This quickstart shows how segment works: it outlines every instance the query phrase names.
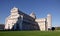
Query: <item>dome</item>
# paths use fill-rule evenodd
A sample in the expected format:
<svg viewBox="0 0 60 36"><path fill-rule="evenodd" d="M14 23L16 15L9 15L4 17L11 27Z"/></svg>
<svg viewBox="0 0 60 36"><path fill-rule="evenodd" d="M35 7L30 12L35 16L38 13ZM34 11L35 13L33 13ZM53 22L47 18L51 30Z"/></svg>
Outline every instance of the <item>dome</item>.
<svg viewBox="0 0 60 36"><path fill-rule="evenodd" d="M51 16L51 14L46 15L49 16Z"/></svg>
<svg viewBox="0 0 60 36"><path fill-rule="evenodd" d="M17 10L19 9L14 6L11 10L11 12L14 12L19 11Z"/></svg>

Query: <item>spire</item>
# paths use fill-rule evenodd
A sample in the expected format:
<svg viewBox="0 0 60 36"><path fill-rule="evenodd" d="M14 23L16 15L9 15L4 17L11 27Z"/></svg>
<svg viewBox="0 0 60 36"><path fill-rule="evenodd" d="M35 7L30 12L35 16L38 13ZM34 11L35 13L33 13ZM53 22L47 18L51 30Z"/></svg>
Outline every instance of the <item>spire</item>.
<svg viewBox="0 0 60 36"><path fill-rule="evenodd" d="M33 18L36 19L36 16L34 12L33 12L29 15Z"/></svg>

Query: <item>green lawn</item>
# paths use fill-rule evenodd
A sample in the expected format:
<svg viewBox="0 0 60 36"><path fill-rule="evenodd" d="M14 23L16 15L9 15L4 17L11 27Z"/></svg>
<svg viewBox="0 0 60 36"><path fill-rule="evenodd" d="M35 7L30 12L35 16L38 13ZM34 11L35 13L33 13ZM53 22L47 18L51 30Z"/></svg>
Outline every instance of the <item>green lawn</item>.
<svg viewBox="0 0 60 36"><path fill-rule="evenodd" d="M60 31L0 31L0 36L60 36Z"/></svg>

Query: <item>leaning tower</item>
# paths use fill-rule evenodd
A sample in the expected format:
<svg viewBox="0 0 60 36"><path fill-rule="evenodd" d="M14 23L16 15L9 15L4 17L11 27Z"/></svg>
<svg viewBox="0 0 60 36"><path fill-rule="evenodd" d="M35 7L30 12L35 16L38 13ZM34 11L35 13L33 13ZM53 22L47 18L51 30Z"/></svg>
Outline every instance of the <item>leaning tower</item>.
<svg viewBox="0 0 60 36"><path fill-rule="evenodd" d="M48 30L51 29L52 25L52 18L51 14L48 14L47 17L47 26Z"/></svg>
<svg viewBox="0 0 60 36"><path fill-rule="evenodd" d="M16 28L16 24L18 20L19 14L18 15L19 11L18 13L18 8L15 7L11 9L11 13L6 19L5 24L5 28L6 30L10 29L10 30L14 27L15 30Z"/></svg>

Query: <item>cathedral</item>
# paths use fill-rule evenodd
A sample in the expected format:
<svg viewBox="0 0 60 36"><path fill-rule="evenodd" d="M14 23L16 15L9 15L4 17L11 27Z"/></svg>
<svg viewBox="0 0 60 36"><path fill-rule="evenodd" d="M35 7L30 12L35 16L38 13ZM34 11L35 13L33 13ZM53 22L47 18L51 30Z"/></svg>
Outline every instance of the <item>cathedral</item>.
<svg viewBox="0 0 60 36"><path fill-rule="evenodd" d="M15 7L13 7L10 12L11 12L9 16L5 19L5 25L4 29L6 30L10 29L8 30L34 30L47 31L50 29L51 29L52 25L52 19L51 14L48 14L47 17L43 18L37 19L35 13L33 12L29 15L24 13L17 8Z"/></svg>

